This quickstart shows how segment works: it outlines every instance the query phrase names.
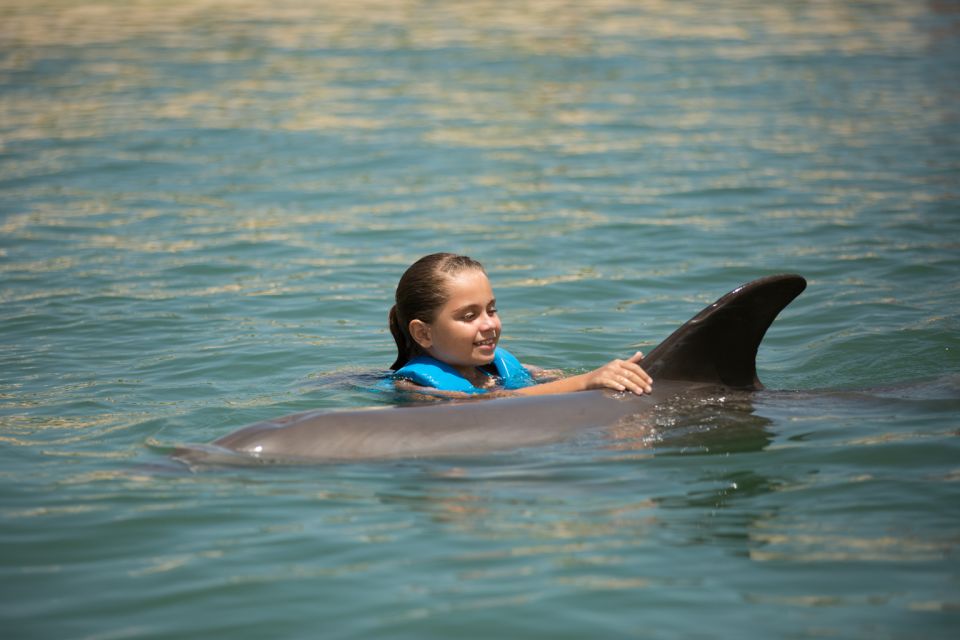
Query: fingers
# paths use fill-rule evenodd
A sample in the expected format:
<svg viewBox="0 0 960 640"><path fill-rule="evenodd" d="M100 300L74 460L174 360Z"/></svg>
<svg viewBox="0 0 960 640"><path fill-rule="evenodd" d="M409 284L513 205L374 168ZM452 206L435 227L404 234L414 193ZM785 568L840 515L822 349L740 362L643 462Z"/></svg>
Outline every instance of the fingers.
<svg viewBox="0 0 960 640"><path fill-rule="evenodd" d="M614 360L605 367L608 373L605 386L620 391L629 391L638 395L652 392L652 378L636 363L643 357L639 352L627 360Z"/></svg>
<svg viewBox="0 0 960 640"><path fill-rule="evenodd" d="M637 364L642 360L643 356L642 352L638 352L626 360L616 359L599 368L583 376L584 389L607 388L622 392L627 391L640 395L652 392L652 377Z"/></svg>
<svg viewBox="0 0 960 640"><path fill-rule="evenodd" d="M625 389L621 390L628 390L638 395L652 392L652 380L649 375L641 369L639 372L631 371L626 372L619 377Z"/></svg>

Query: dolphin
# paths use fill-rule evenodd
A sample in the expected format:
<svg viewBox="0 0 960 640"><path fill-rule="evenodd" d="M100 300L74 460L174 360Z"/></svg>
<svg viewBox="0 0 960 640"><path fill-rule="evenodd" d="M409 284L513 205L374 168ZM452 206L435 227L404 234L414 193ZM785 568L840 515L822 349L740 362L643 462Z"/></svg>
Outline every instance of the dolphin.
<svg viewBox="0 0 960 640"><path fill-rule="evenodd" d="M626 392L596 390L541 396L456 400L434 403L341 410L319 410L302 412L248 425L205 445L186 445L174 452L174 458L187 462L239 464L271 462L288 463L338 462L482 454L561 442L587 431L614 427L679 397L729 390L753 391L763 388L756 371L756 353L768 328L780 312L807 287L805 279L797 274L780 274L757 279L732 290L694 316L649 353L641 363L654 379L653 392L639 396Z"/></svg>

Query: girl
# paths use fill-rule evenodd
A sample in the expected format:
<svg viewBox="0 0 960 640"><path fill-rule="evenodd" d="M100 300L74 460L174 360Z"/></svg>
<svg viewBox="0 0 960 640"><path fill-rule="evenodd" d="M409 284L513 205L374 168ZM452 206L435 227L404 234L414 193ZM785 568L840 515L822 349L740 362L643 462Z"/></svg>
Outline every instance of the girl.
<svg viewBox="0 0 960 640"><path fill-rule="evenodd" d="M498 344L501 333L501 325L492 288L482 265L469 257L445 253L424 256L408 268L401 278L396 291L396 303L389 312L389 326L397 345L398 355L393 365L395 383L398 389L450 396L484 393L498 386L507 390L506 395L541 395L604 388L641 394L651 392L652 379L639 365L643 355L639 352L626 360L616 360L588 373L537 384L531 371Z"/></svg>

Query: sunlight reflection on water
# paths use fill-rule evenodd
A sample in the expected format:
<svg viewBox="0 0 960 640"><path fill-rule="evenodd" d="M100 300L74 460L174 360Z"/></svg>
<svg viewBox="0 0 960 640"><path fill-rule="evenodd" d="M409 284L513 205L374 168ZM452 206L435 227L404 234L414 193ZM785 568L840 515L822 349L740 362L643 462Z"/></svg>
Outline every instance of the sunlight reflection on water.
<svg viewBox="0 0 960 640"><path fill-rule="evenodd" d="M6 0L0 7L0 374L0 510L4 627L22 637L264 636L405 637L703 636L722 628L743 637L950 637L956 626L956 483L958 198L958 11L945 2L706 2L529 0L525 2L158 0ZM562 446L465 459L285 468L185 468L169 458L176 444L209 442L244 424L296 411L388 402L368 389L392 357L385 317L395 280L414 257L439 249L469 252L485 262L495 285L511 349L534 364L575 373L632 349L648 350L703 306L744 281L773 272L800 271L811 285L772 327L759 353L761 377L773 389L856 389L849 392L782 392L681 403Z"/></svg>

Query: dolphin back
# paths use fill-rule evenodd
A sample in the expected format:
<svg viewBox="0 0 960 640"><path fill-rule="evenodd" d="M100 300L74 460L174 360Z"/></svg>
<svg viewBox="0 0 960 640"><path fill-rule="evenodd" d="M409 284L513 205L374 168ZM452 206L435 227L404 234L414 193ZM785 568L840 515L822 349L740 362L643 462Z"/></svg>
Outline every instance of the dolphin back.
<svg viewBox="0 0 960 640"><path fill-rule="evenodd" d="M762 389L756 370L756 357L759 345L768 328L782 310L806 288L806 279L794 274L781 274L754 280L726 294L685 323L646 356L641 364L657 383L656 379L714 383L737 389Z"/></svg>

